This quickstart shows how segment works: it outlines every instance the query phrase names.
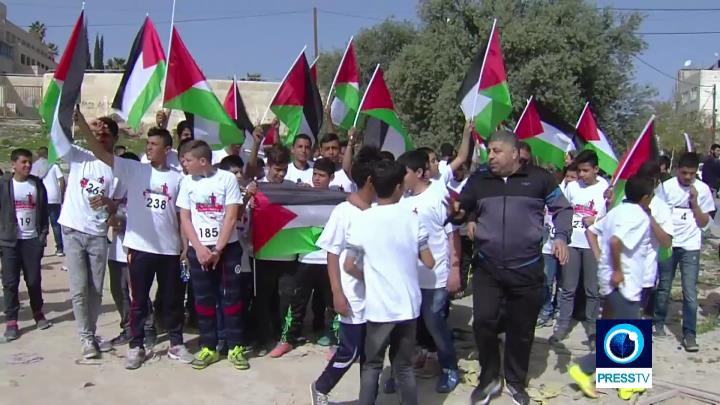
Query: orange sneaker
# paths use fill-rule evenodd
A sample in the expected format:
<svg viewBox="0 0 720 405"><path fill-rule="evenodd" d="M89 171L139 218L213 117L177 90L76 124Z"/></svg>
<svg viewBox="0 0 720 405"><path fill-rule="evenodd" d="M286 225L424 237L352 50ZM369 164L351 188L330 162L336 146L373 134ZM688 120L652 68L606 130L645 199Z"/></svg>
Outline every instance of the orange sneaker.
<svg viewBox="0 0 720 405"><path fill-rule="evenodd" d="M276 345L276 347L268 354L272 358L279 358L291 351L293 347L290 343L286 342L281 342Z"/></svg>

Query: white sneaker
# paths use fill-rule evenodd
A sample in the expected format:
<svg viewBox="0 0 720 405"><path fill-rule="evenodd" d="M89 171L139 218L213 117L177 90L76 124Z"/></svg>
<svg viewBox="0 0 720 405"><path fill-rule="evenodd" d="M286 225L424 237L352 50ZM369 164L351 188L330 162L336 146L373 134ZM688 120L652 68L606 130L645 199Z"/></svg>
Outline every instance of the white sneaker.
<svg viewBox="0 0 720 405"><path fill-rule="evenodd" d="M194 360L194 356L188 350L185 345L181 344L170 347L167 354L170 359L178 361L185 364L190 364Z"/></svg>

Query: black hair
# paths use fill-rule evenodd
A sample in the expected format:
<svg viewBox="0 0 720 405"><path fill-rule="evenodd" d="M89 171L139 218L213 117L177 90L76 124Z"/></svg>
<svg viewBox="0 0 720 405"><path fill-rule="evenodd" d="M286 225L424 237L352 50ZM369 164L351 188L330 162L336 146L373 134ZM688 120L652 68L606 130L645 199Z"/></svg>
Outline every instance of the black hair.
<svg viewBox="0 0 720 405"><path fill-rule="evenodd" d="M658 162L654 160L648 160L641 165L635 175L641 177L652 179L653 181L659 178L660 172L660 166Z"/></svg>
<svg viewBox="0 0 720 405"><path fill-rule="evenodd" d="M176 130L177 136L180 137L180 135L185 129L189 129L193 137L194 140L194 135L193 128L189 121L185 120L183 120L177 123Z"/></svg>
<svg viewBox="0 0 720 405"><path fill-rule="evenodd" d="M301 133L302 134L297 134L293 140L293 146L295 146L298 140L301 139L307 140L312 147L312 145L313 143L311 138L307 134Z"/></svg>
<svg viewBox="0 0 720 405"><path fill-rule="evenodd" d="M126 146L122 145L116 145L113 150L115 151L113 152L116 152L122 149L123 150L127 150Z"/></svg>
<svg viewBox="0 0 720 405"><path fill-rule="evenodd" d="M392 162L384 160L376 163L373 172L372 179L378 198L387 198L391 197L397 188L403 181L406 173L406 169L404 165L398 162Z"/></svg>
<svg viewBox="0 0 720 405"><path fill-rule="evenodd" d="M453 155L455 151L454 150L454 146L449 143L442 143L440 147L440 152L443 158L444 157L449 157Z"/></svg>
<svg viewBox="0 0 720 405"><path fill-rule="evenodd" d="M16 162L20 157L25 157L31 160L32 160L32 154L30 150L23 148L19 148L14 150L11 152L10 158L12 162Z"/></svg>
<svg viewBox="0 0 720 405"><path fill-rule="evenodd" d="M126 152L119 156L120 157L126 159L137 161L140 161L140 159L135 153L131 152Z"/></svg>
<svg viewBox="0 0 720 405"><path fill-rule="evenodd" d="M266 152L267 164L271 166L276 165L289 164L291 159L289 149L285 146L281 144L275 144Z"/></svg>
<svg viewBox="0 0 720 405"><path fill-rule="evenodd" d="M394 161L395 161L395 157L393 153L389 151L380 151L380 154L383 160Z"/></svg>
<svg viewBox="0 0 720 405"><path fill-rule="evenodd" d="M577 157L574 160L574 164L575 162L578 166L581 164L589 164L593 167L598 167L598 157L596 152L590 149L586 149L579 153Z"/></svg>
<svg viewBox="0 0 720 405"><path fill-rule="evenodd" d="M679 168L685 168L698 169L700 162L700 158L698 154L694 152L687 152L680 156L677 166Z"/></svg>
<svg viewBox="0 0 720 405"><path fill-rule="evenodd" d="M149 129L147 134L148 138L152 136L161 137L163 141L163 145L166 147L173 147L173 141L170 132L166 129L158 127L153 127Z"/></svg>
<svg viewBox="0 0 720 405"><path fill-rule="evenodd" d="M429 155L424 151L419 148L417 149L406 152L399 157L398 156L397 162L401 163L415 173L418 170L422 170L424 174L424 172L429 169Z"/></svg>
<svg viewBox="0 0 720 405"><path fill-rule="evenodd" d="M428 160L431 154L437 155L434 149L426 146L427 147L422 147L416 148L416 151L424 152L428 157Z"/></svg>
<svg viewBox="0 0 720 405"><path fill-rule="evenodd" d="M321 146L327 143L333 142L337 141L340 145L340 141L338 136L334 133L328 133L324 135L320 141L320 146Z"/></svg>
<svg viewBox="0 0 720 405"><path fill-rule="evenodd" d="M237 155L228 155L222 159L219 163L219 168L223 170L229 171L233 167L242 169L244 167L244 163L241 157Z"/></svg>
<svg viewBox="0 0 720 405"><path fill-rule="evenodd" d="M664 166L668 169L670 169L671 163L671 158L666 155L661 155L658 160L659 166Z"/></svg>
<svg viewBox="0 0 720 405"><path fill-rule="evenodd" d="M523 150L527 151L532 157L532 149L530 145L526 142L524 141L520 141L517 143L518 149L519 151Z"/></svg>
<svg viewBox="0 0 720 405"><path fill-rule="evenodd" d="M577 172L578 170L577 163L573 161L573 162L566 166L563 170L563 176L564 176L568 173L566 172L572 171Z"/></svg>
<svg viewBox="0 0 720 405"><path fill-rule="evenodd" d="M185 144L183 149L186 154L191 153L196 159L205 158L209 164L212 160L212 151L209 145L205 141L201 140L192 140Z"/></svg>
<svg viewBox="0 0 720 405"><path fill-rule="evenodd" d="M178 153L180 156L181 158L183 151L183 147L194 140L193 138L185 138L187 139L180 140L180 141L177 148Z"/></svg>
<svg viewBox="0 0 720 405"><path fill-rule="evenodd" d="M104 116L97 119L107 126L110 132L113 136L117 138L119 133L119 128L117 122L110 117Z"/></svg>
<svg viewBox="0 0 720 405"><path fill-rule="evenodd" d="M717 148L720 148L720 144L715 143L711 146L710 150L713 150Z"/></svg>
<svg viewBox="0 0 720 405"><path fill-rule="evenodd" d="M330 159L324 158L320 158L314 162L313 169L322 171L326 173L330 176L334 175L336 168L336 164Z"/></svg>
<svg viewBox="0 0 720 405"><path fill-rule="evenodd" d="M652 179L635 175L628 179L625 185L625 193L627 201L634 203L639 203L643 197L648 195L652 195L654 186L654 183Z"/></svg>
<svg viewBox="0 0 720 405"><path fill-rule="evenodd" d="M257 158L256 165L259 168L264 168L265 166L265 161L261 158Z"/></svg>
<svg viewBox="0 0 720 405"><path fill-rule="evenodd" d="M382 152L376 146L365 145L357 153L351 168L351 178L358 188L364 187L368 178L372 176L375 163L383 160Z"/></svg>
<svg viewBox="0 0 720 405"><path fill-rule="evenodd" d="M339 138L339 140L341 148L344 148L348 146L348 142L349 143L347 138Z"/></svg>

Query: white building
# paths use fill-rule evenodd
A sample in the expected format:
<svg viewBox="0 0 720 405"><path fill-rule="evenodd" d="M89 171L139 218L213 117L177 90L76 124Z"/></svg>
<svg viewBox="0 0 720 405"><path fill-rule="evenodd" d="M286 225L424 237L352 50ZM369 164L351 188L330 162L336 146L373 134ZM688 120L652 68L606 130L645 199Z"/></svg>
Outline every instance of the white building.
<svg viewBox="0 0 720 405"><path fill-rule="evenodd" d="M55 68L56 64L50 51L46 45L34 35L30 33L26 30L14 24L7 19L7 8L5 4L0 1L0 73L15 73L41 75L47 71Z"/></svg>
<svg viewBox="0 0 720 405"><path fill-rule="evenodd" d="M710 120L713 114L713 101L715 101L716 112L720 105L716 105L720 101L717 97L717 91L720 86L720 61L706 69L682 69L678 71L676 89L676 108L681 112L703 112L706 117Z"/></svg>

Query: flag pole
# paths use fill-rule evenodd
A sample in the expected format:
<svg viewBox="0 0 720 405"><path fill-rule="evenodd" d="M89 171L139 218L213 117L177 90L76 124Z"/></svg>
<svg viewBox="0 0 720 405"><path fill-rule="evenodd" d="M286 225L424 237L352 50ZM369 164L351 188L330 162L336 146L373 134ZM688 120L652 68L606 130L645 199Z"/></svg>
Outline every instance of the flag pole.
<svg viewBox="0 0 720 405"><path fill-rule="evenodd" d="M575 127L577 129L582 119L589 107L589 101L587 101L576 124Z"/></svg>
<svg viewBox="0 0 720 405"><path fill-rule="evenodd" d="M674 158L674 151L675 153L674 147L671 152L670 165L669 169L673 168L672 167L672 165Z"/></svg>
<svg viewBox="0 0 720 405"><path fill-rule="evenodd" d="M478 100L480 88L480 85L489 51L495 31L497 19L494 19L485 54L484 56L482 65L478 79L478 87L474 99L471 118L475 118L477 100Z"/></svg>
<svg viewBox="0 0 720 405"><path fill-rule="evenodd" d="M170 35L168 40L167 55L167 63L163 80L162 91L163 103L161 103L161 110L164 102L166 87L167 78L170 66L170 57L174 27L174 20L175 14L176 0L173 0L172 7L170 25ZM168 118L169 121L169 115Z"/></svg>
<svg viewBox="0 0 720 405"><path fill-rule="evenodd" d="M527 101L526 106L520 116L513 131L515 133L517 133L517 128L518 130L519 125L527 111L531 102L532 102L534 96L531 96Z"/></svg>
<svg viewBox="0 0 720 405"><path fill-rule="evenodd" d="M340 70L343 65L347 55L349 49L352 43L354 37L352 35L347 45L344 53L342 57L339 65L332 82L330 90L328 94L327 101L328 103L330 100L330 98L334 90L335 84Z"/></svg>
<svg viewBox="0 0 720 405"><path fill-rule="evenodd" d="M366 89L365 93L364 93L353 123L353 127L356 127L364 101L371 86L375 79L376 75L380 68L380 64L378 64L375 69Z"/></svg>
<svg viewBox="0 0 720 405"><path fill-rule="evenodd" d="M621 164L623 164L617 168L615 174L614 172L610 187L614 188L617 183L618 179L618 174L624 170L627 165L628 158L633 155L636 149L638 148L640 140L642 139L642 137L648 129L650 125L654 122L655 116L656 115L652 115L641 132L640 135L633 145L631 149L627 153Z"/></svg>
<svg viewBox="0 0 720 405"><path fill-rule="evenodd" d="M260 122L261 125L265 120L272 104L278 94L280 89L292 70L292 69L300 58L304 53L308 45L305 45L300 53L293 63L288 71L283 78L280 85L276 90L272 98L271 99L269 104L264 113Z"/></svg>

